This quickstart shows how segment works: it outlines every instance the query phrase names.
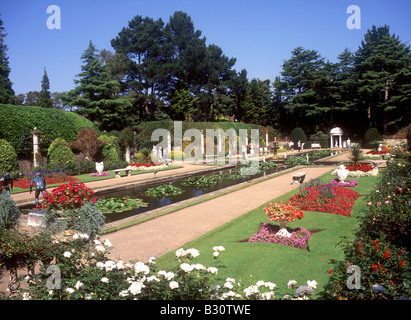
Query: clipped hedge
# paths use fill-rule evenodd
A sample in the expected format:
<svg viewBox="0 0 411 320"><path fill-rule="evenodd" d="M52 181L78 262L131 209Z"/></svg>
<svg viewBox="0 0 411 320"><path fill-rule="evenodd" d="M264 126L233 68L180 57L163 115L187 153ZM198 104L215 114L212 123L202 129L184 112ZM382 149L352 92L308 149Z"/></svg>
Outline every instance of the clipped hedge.
<svg viewBox="0 0 411 320"><path fill-rule="evenodd" d="M12 172L10 171L18 170L18 159L15 151L10 143L3 139L0 139L0 170L1 178L3 172Z"/></svg>
<svg viewBox="0 0 411 320"><path fill-rule="evenodd" d="M0 135L0 139L4 139L11 143L16 152L19 157L30 157L32 153L32 131L36 126L41 135L46 138L39 141L40 152L46 154L52 140L57 138L61 138L68 142L75 141L77 133L83 128L91 127L97 130L94 124L84 117L75 113L54 109L31 106L18 106L14 105L0 104L0 120L1 126Z"/></svg>

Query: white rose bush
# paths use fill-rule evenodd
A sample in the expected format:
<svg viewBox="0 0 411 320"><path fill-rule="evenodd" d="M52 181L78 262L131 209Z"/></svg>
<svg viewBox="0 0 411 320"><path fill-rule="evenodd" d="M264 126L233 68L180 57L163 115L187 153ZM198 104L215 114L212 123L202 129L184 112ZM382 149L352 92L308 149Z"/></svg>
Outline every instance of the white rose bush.
<svg viewBox="0 0 411 320"><path fill-rule="evenodd" d="M107 258L111 248L109 239L103 242L98 239L89 240L87 236L75 234L71 239L63 241L54 241L57 249L53 262L41 264L38 273L20 277L27 281L27 289L20 289L23 299L42 300L186 300L261 300L284 299L306 299L308 295L313 293L316 281L308 281L306 286L300 288L295 297L280 295L276 292L276 284L260 280L254 285L246 287L240 282L233 278L219 278L218 272L222 265L217 265L219 257L226 249L221 246L213 246L213 266L206 266L193 260L201 255L199 251L193 248L187 249L180 248L175 252L177 264L168 270L158 270L154 256L146 263L135 261L125 262L121 260L117 261ZM58 275L49 271L50 265L59 271Z"/></svg>

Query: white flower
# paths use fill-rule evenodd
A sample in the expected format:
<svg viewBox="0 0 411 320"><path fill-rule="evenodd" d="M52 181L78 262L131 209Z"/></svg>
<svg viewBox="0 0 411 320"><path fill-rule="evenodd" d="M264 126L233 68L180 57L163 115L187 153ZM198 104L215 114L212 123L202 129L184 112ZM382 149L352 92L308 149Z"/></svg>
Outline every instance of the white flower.
<svg viewBox="0 0 411 320"><path fill-rule="evenodd" d="M194 264L192 265L194 269L199 270L206 270L205 266L201 264Z"/></svg>
<svg viewBox="0 0 411 320"><path fill-rule="evenodd" d="M228 282L235 283L235 279L233 278L226 278L226 280L224 281Z"/></svg>
<svg viewBox="0 0 411 320"><path fill-rule="evenodd" d="M170 272L167 272L162 270L158 272L159 277L160 276L163 276L165 279L170 280L174 278L174 273Z"/></svg>
<svg viewBox="0 0 411 320"><path fill-rule="evenodd" d="M123 297L127 297L128 295L128 291L126 290L124 290L120 292L119 295L119 296Z"/></svg>
<svg viewBox="0 0 411 320"><path fill-rule="evenodd" d="M97 245L95 248L96 250L100 252L104 252L106 250L104 246L100 245Z"/></svg>
<svg viewBox="0 0 411 320"><path fill-rule="evenodd" d="M49 290L48 293L49 295L53 295L54 291L53 290Z"/></svg>
<svg viewBox="0 0 411 320"><path fill-rule="evenodd" d="M219 252L217 251L216 250L213 254L213 255L216 259L219 255Z"/></svg>
<svg viewBox="0 0 411 320"><path fill-rule="evenodd" d="M135 272L138 273L148 274L149 272L150 271L148 266L141 262L137 262L135 265Z"/></svg>
<svg viewBox="0 0 411 320"><path fill-rule="evenodd" d="M99 269L103 269L105 266L106 265L102 262L97 262L96 265Z"/></svg>
<svg viewBox="0 0 411 320"><path fill-rule="evenodd" d="M269 288L271 290L273 290L276 286L277 285L271 282L265 282L265 286Z"/></svg>
<svg viewBox="0 0 411 320"><path fill-rule="evenodd" d="M117 269L121 270L125 269L125 266L123 261L121 260L117 262L115 266Z"/></svg>
<svg viewBox="0 0 411 320"><path fill-rule="evenodd" d="M105 239L104 244L105 246L110 247L112 246L112 243L107 239Z"/></svg>
<svg viewBox="0 0 411 320"><path fill-rule="evenodd" d="M78 289L80 288L85 284L81 283L83 282L77 281L76 285L74 286L76 290L80 290Z"/></svg>
<svg viewBox="0 0 411 320"><path fill-rule="evenodd" d="M104 266L106 270L106 271L110 271L114 269L116 266L116 262L109 260L105 262Z"/></svg>
<svg viewBox="0 0 411 320"><path fill-rule="evenodd" d="M233 284L230 282L225 282L224 286L222 287L229 289L233 289Z"/></svg>
<svg viewBox="0 0 411 320"><path fill-rule="evenodd" d="M102 243L100 241L95 239L94 241L93 239L94 243L94 244L99 245Z"/></svg>
<svg viewBox="0 0 411 320"><path fill-rule="evenodd" d="M108 283L109 281L110 280L106 277L102 277L104 278L101 278L101 281L104 283Z"/></svg>
<svg viewBox="0 0 411 320"><path fill-rule="evenodd" d="M73 236L73 240L74 238L75 240L79 238L79 235L78 234L74 234Z"/></svg>
<svg viewBox="0 0 411 320"><path fill-rule="evenodd" d="M66 292L67 292L71 294L75 291L73 288L66 288Z"/></svg>
<svg viewBox="0 0 411 320"><path fill-rule="evenodd" d="M225 249L223 246L214 246L213 249L214 251L218 251L222 252L226 250Z"/></svg>
<svg viewBox="0 0 411 320"><path fill-rule="evenodd" d="M141 283L137 282L132 282L131 286L128 289L128 290L131 294L136 295L140 293L141 293L141 291L143 287L143 285Z"/></svg>
<svg viewBox="0 0 411 320"><path fill-rule="evenodd" d="M198 250L193 248L186 250L186 254L188 254L192 256L193 257L198 257L200 254Z"/></svg>
<svg viewBox="0 0 411 320"><path fill-rule="evenodd" d="M169 285L171 289L175 289L179 287L179 283L175 281L171 281L169 284Z"/></svg>
<svg viewBox="0 0 411 320"><path fill-rule="evenodd" d="M186 263L184 263L180 265L180 268L184 271L188 273L192 271L195 268L191 265Z"/></svg>
<svg viewBox="0 0 411 320"><path fill-rule="evenodd" d="M147 282L156 281L156 282L160 282L160 279L153 275L147 278Z"/></svg>
<svg viewBox="0 0 411 320"><path fill-rule="evenodd" d="M186 253L184 249L182 248L178 249L176 252L176 256L179 258L185 257L186 255Z"/></svg>
<svg viewBox="0 0 411 320"><path fill-rule="evenodd" d="M287 285L289 289L295 288L295 287L297 283L298 282L294 280L290 280Z"/></svg>
<svg viewBox="0 0 411 320"><path fill-rule="evenodd" d="M149 264L154 264L152 265L156 264L156 260L155 262L156 258L157 257L150 257L148 261Z"/></svg>
<svg viewBox="0 0 411 320"><path fill-rule="evenodd" d="M70 253L72 252L66 251L66 253L65 251L63 255L65 256L63 257L70 258L72 254Z"/></svg>
<svg viewBox="0 0 411 320"><path fill-rule="evenodd" d="M261 294L261 300L270 300L273 296L274 298L274 294L273 291L268 292L262 293Z"/></svg>
<svg viewBox="0 0 411 320"><path fill-rule="evenodd" d="M89 239L89 235L85 234L79 234L80 238L83 239Z"/></svg>
<svg viewBox="0 0 411 320"><path fill-rule="evenodd" d="M258 287L263 286L265 286L265 282L261 280L256 283L256 284Z"/></svg>
<svg viewBox="0 0 411 320"><path fill-rule="evenodd" d="M246 297L248 297L254 294L259 293L259 289L258 286L254 285L249 286L248 288L244 289L244 291L246 295Z"/></svg>
<svg viewBox="0 0 411 320"><path fill-rule="evenodd" d="M218 270L218 269L214 267L211 267L207 268L207 271L214 274L217 274Z"/></svg>
<svg viewBox="0 0 411 320"><path fill-rule="evenodd" d="M307 285L312 288L315 289L318 283L314 280L312 281L307 281Z"/></svg>
<svg viewBox="0 0 411 320"><path fill-rule="evenodd" d="M29 293L25 292L24 294L23 292L23 300L31 300L31 297Z"/></svg>

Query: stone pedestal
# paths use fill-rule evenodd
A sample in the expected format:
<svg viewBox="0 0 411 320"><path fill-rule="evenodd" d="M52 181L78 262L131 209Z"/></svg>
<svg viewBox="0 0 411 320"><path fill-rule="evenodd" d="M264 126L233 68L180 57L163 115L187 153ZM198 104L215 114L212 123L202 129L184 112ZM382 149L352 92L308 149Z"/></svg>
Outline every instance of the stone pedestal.
<svg viewBox="0 0 411 320"><path fill-rule="evenodd" d="M37 211L30 211L28 214L28 221L27 225L30 226L40 226L43 220L44 216L44 211L39 211L35 210Z"/></svg>

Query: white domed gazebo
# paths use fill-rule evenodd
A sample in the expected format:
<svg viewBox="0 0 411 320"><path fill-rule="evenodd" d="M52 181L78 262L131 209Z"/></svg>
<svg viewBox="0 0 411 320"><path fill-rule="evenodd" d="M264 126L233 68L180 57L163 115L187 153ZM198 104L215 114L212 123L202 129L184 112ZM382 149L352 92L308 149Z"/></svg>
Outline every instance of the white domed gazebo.
<svg viewBox="0 0 411 320"><path fill-rule="evenodd" d="M343 132L341 128L337 127L331 129L329 135L330 133L330 146L331 148L338 147L342 148L342 136Z"/></svg>

